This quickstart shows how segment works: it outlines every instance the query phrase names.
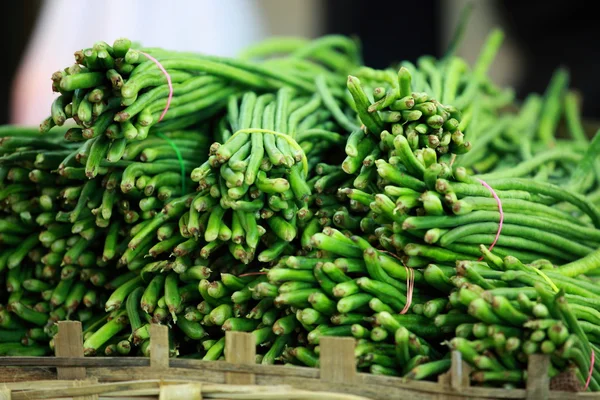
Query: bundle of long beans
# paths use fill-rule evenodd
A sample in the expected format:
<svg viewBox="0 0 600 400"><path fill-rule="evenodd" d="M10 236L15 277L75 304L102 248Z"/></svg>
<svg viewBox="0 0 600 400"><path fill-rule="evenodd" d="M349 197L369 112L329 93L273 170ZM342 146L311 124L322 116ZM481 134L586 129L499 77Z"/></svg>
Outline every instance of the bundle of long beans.
<svg viewBox="0 0 600 400"><path fill-rule="evenodd" d="M513 136L518 129L531 123L531 101L518 114L501 112L496 101L467 103L467 109L477 108L474 115L462 115L453 108L411 91L411 73L401 67L398 77L400 92L388 102L391 108L378 111L386 101L387 95L371 105L363 89L353 77L349 78L348 85L357 106L357 112L369 133L357 132L358 140L351 136L345 148L350 157L360 148L365 154L361 172L354 182L354 188L341 189L347 196L370 207L372 212L363 226L371 226L385 249L404 256L403 261L410 267L424 267L431 261L440 262L479 258L479 244L496 244L494 250L497 254L518 256L527 262L544 257L559 264L585 256L598 247L597 228L600 221L598 211L591 201L577 193L596 184L594 166L595 142L584 156L556 150L545 151L509 169L499 168L484 175L472 175L463 167L478 157L472 157L505 130ZM580 161L565 185L524 178L543 164L565 159L568 163L555 171L573 167L572 160ZM446 77L442 84L444 97L454 100L457 96L450 88L456 88L463 77L453 73L450 60ZM556 122L546 129L545 122L555 108L546 106L547 111L539 117L539 142L553 140ZM544 104L561 103L561 90L554 89L557 80L564 81L564 71L558 71L552 83ZM497 34L492 34L482 54L482 59L491 54L489 49L497 47ZM358 169L345 162L342 166L347 173L355 173ZM503 220L501 235L495 240L501 216ZM405 109L393 112L399 102ZM484 91L473 97L491 96ZM469 85L457 97L466 96ZM391 113L396 115L394 123L389 120ZM361 174L372 178L359 181ZM592 224L580 224L583 219ZM471 136L475 137L472 147L470 140Z"/></svg>
<svg viewBox="0 0 600 400"><path fill-rule="evenodd" d="M482 261L457 260L455 266L430 264L424 269L412 270L412 288L405 283L410 272L393 254L375 248L359 236L348 236L334 229L326 228L323 233L313 236L313 243L324 253L316 258L291 256L268 272L269 281L282 287L305 282L306 288L291 295L282 292L275 300L298 308L297 318L309 332L307 337L309 344L293 350L298 361L309 366L318 365L319 339L323 335L352 336L358 339L356 351L359 367L378 374L399 375L414 379L425 379L446 371L450 365L446 344L452 349L460 351L465 359L474 366L473 381L481 383L510 383L507 387L524 382L528 354L543 353L552 355L551 378L573 363L578 382L584 387L590 371L591 349L597 349L596 312L599 290L594 282L573 278L597 266L598 252L557 269L548 260L542 259L526 264L512 256L501 258L481 246ZM597 366L588 386L595 391Z"/></svg>
<svg viewBox="0 0 600 400"><path fill-rule="evenodd" d="M52 116L41 124L42 135L8 126L0 142L2 220L0 270L10 292L0 298L0 354L46 354L58 320L76 318L84 323L85 355L148 354L150 323L170 324L171 355L215 360L223 357L225 330L251 331L259 347L257 362L317 366L320 336L356 336L358 367L374 373L429 380L449 368L448 349L457 349L476 369L471 380L486 384L522 385L528 353L552 354L551 375L572 370L581 387L597 390L596 367L588 381L591 352L598 341L595 290L592 275L597 266L600 216L593 200L598 184L594 155L600 139L595 138L583 154L586 141L572 93L565 96L567 76L559 69L543 99L533 94L515 112L512 90L498 88L485 76L503 36L493 31L472 70L451 51L440 61L428 56L381 71L362 66L355 42L335 35L311 41L293 39L265 41L233 59L134 47L124 38L110 46L102 42L75 54L77 64L53 75L53 89L61 93L52 106ZM561 111L575 140L555 138ZM58 132L64 139L47 131L71 118L78 124ZM567 151L548 149L554 144L569 146Z"/></svg>
<svg viewBox="0 0 600 400"><path fill-rule="evenodd" d="M71 315L79 305L96 306L110 313L90 318L90 313L76 316L85 323L86 354L116 354L126 354L134 342L147 355L148 323L176 322L187 337L197 340L205 337L209 325L214 325L210 337L223 337L221 327L230 316L246 316L257 304L245 292L236 297L235 305L230 301L199 323L199 311L209 314L217 301L205 302L196 313L188 306L201 298L198 289L224 272L223 280L229 284L209 290L218 299L246 286L249 280L235 277L246 269L241 263L236 270L228 250L218 252L221 243L201 240L216 232L220 242L225 242L221 221L211 216L214 204L202 208L197 205L219 197L219 186L202 181L196 195L189 179L191 168L207 160L212 137L225 142L237 125L243 126L254 113L262 119L262 111L247 100L258 95L248 91L241 99L245 110L238 121L234 111L240 90L224 90L228 103L215 101L202 92L194 93L193 89L210 87L222 71L211 74L199 70L191 72L192 87L174 88L170 107L161 124L152 128L141 119L152 104L168 95L168 83L143 71L150 65L128 66L120 69L121 78L104 63L96 63L76 52L77 65L53 76L54 88L62 93L52 107L52 116L41 125L42 134L72 116L79 126L61 132L66 140L33 138L33 148L27 147L26 137L34 133L7 129L12 137L5 140L6 155L2 161L9 180L27 180L26 167L38 158L53 156L52 163L30 174L32 182L47 183L57 179L64 186L65 205L51 202L60 191L44 194L45 204L50 204L42 218L28 217L40 226L31 226L33 236L44 236L43 244L31 239L17 249L23 267L17 270L18 261L8 263L11 273L30 274L9 279L14 293L4 304L15 304L19 296L28 307L48 300L52 290L44 294L45 299L35 299L40 289L27 283L28 290L20 290L19 284L36 271L37 285L52 289L55 284L64 297L76 281L78 297L85 285L105 288L108 292L92 293L72 304L67 314L62 302L40 305L36 322L46 321L45 335L54 335L53 322ZM327 109L316 112L323 102L336 112L341 112L334 97L335 69L350 67L356 60L354 44L346 38L328 37L313 42L294 40L275 43L291 55L285 59L269 59L270 69L285 66L286 73L274 73L283 80L306 79L305 91L314 84L305 77L319 75L320 94L315 94L307 107L292 112L309 99L303 96L293 101L288 110L271 108L273 121L277 115L280 130L291 133L287 121L298 128L296 155L302 153L301 183L310 191L302 196L305 221L311 218L308 206L316 206L315 198L308 199L312 186L305 182L309 173L313 176L319 155L344 141L343 136L331 131L338 126ZM265 220L288 205L282 196L278 203L271 192L271 201L256 208L257 201L244 208L240 197L234 206L242 205L243 225L257 213ZM119 40L111 47L102 42L83 52L87 55L99 52L105 56L139 54L125 40ZM29 188L9 185L4 189L12 202L22 202L8 211L18 215L25 206L22 198L35 187ZM177 59L184 65L195 55L168 53L149 49L142 54L152 53L163 67ZM24 229L16 230L13 224L3 229L4 243L17 244ZM286 243L261 255L264 261L277 258L282 251L291 252L296 248ZM255 62L239 62L235 64L270 77L271 72ZM293 84L279 91L278 97L288 103L299 88ZM134 86L141 79L139 97L129 99L120 89ZM237 244L247 241L239 223L229 234ZM248 55L257 58L272 46L267 42L249 50ZM5 327L10 329L12 312L23 308L9 306L3 312ZM250 73L227 67L227 60L220 60L220 67L244 78ZM276 236L261 230L265 244L278 240ZM138 134L133 135L130 121L137 113L141 112L136 123ZM332 51L333 46L349 51L350 63L343 54ZM263 301L255 312L259 321L267 304ZM283 84L269 84L257 88L268 92ZM219 357L222 340L207 357ZM232 89L238 81L229 78L224 85ZM249 230L248 237L258 240L257 230ZM292 201L286 216L297 212ZM178 71L167 68L169 77L178 76ZM210 107L211 111L198 116L201 107ZM129 324L132 332L126 335L120 334ZM265 94L260 99L275 99L274 94ZM119 311L128 299L127 313ZM86 115L87 106L94 107L91 115ZM228 329L241 329L233 321ZM195 103L188 91L202 101ZM5 260L10 258L10 251L4 251ZM116 272L126 266L130 272ZM79 98L84 106L72 103ZM56 270L65 264L59 277ZM249 318L245 324L259 323ZM49 225L53 229L38 233ZM123 58L115 63L123 67ZM106 91L109 81L115 85ZM71 231L75 236L63 239ZM339 76L338 87L345 80ZM54 146L63 152L53 153ZM17 332L6 338L15 339Z"/></svg>
<svg viewBox="0 0 600 400"><path fill-rule="evenodd" d="M91 284L89 273L87 279L79 279L84 270L92 271L102 260L99 254L103 250L93 240L97 234L90 208L99 207L102 196L100 190L95 197L85 193L83 185L51 172L57 169L62 159L74 151L73 144L62 140L62 132L41 137L37 130L6 127L1 132L0 147L2 154L0 163L3 177L2 197L2 235L0 268L6 289L2 294L2 308L0 312L0 322L2 341L2 354L29 355L45 355L48 351L48 342L54 331L54 323L65 318L90 319L94 313L92 309L104 294L96 289L105 285L106 279ZM82 215L74 223L70 223L70 216Z"/></svg>

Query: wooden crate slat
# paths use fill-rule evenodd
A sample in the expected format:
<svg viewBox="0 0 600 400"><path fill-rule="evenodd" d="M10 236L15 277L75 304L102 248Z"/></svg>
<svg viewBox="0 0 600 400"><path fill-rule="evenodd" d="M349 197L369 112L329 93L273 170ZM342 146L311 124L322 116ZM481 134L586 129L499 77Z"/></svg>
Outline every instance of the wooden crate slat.
<svg viewBox="0 0 600 400"><path fill-rule="evenodd" d="M527 374L526 392L527 392L526 400L545 400L549 398L549 381L548 372L550 364L550 359L549 355L539 354L529 355Z"/></svg>
<svg viewBox="0 0 600 400"><path fill-rule="evenodd" d="M2 356L0 359L0 367L90 367L108 367L112 366L129 367L145 367L150 366L150 359L142 357L18 357Z"/></svg>
<svg viewBox="0 0 600 400"><path fill-rule="evenodd" d="M82 327L80 321L60 321L58 324L58 332L55 338L55 353L56 357L84 357ZM86 375L86 370L82 367L61 367L57 369L58 379L85 379Z"/></svg>
<svg viewBox="0 0 600 400"><path fill-rule="evenodd" d="M355 342L354 338L324 337L320 339L320 378L328 382L341 383L353 383L356 379L356 359L354 355Z"/></svg>
<svg viewBox="0 0 600 400"><path fill-rule="evenodd" d="M29 367L25 368L15 367L0 367L0 382L5 383L15 383L27 381L43 381L56 379L56 373L54 369L46 368L39 368Z"/></svg>
<svg viewBox="0 0 600 400"><path fill-rule="evenodd" d="M228 331L226 334L225 357L226 361L235 364L239 364L254 365L256 361L256 348L255 337L251 333L241 332L234 332ZM253 373L241 372L227 372L225 379L228 384L246 384L255 384L255 376Z"/></svg>
<svg viewBox="0 0 600 400"><path fill-rule="evenodd" d="M167 370L154 369L145 367L136 367L120 368L110 367L108 368L89 368L88 371L89 376L94 376L100 381L118 382L122 381L152 379L179 379L215 383L225 383L225 371L204 370L200 373L195 369L190 369L170 368Z"/></svg>
<svg viewBox="0 0 600 400"><path fill-rule="evenodd" d="M466 387L470 385L470 379L471 367L463 360L460 352L456 351L452 351L451 356L452 362L450 372L450 385L454 391L459 391Z"/></svg>
<svg viewBox="0 0 600 400"><path fill-rule="evenodd" d="M168 327L164 325L152 324L150 328L150 366L154 369L165 369L169 368L169 348Z"/></svg>
<svg viewBox="0 0 600 400"><path fill-rule="evenodd" d="M212 371L233 372L241 372L265 375L284 376L295 376L305 378L313 378L315 379L319 377L319 370L315 368L302 367L296 366L289 366L282 368L278 365L246 364L234 364L222 361L203 361L188 359L171 359L170 364L171 368L195 369L204 371L208 370Z"/></svg>

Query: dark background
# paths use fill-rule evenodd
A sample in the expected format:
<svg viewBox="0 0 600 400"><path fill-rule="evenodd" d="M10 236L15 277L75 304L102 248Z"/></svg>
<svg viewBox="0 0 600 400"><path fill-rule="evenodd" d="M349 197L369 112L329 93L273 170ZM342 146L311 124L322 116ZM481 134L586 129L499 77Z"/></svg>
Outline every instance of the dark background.
<svg viewBox="0 0 600 400"><path fill-rule="evenodd" d="M600 62L600 21L593 1L567 0L488 0L494 3L496 11L504 22L503 28L513 39L526 57L520 79L515 88L520 99L528 92L543 92L554 70L559 66L565 66L571 73L570 87L580 92L584 100L583 111L584 117L591 119L600 119L600 77L597 72ZM442 15L441 6L443 0L420 0L416 1L386 0L355 1L345 0L322 0L325 7L325 33L338 33L358 36L362 42L365 64L374 67L384 67L400 58L413 61L419 56L425 54L440 56L444 50L440 44ZM0 27L2 34L2 61L0 65L0 124L8 123L9 101L11 83L39 11L41 0L22 0L17 2L5 1L0 3Z"/></svg>

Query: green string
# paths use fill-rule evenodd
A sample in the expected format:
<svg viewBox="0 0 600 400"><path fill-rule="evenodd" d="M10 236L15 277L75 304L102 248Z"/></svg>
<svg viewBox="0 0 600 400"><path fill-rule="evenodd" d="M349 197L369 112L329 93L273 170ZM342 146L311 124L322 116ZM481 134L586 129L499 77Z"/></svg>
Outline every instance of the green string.
<svg viewBox="0 0 600 400"><path fill-rule="evenodd" d="M181 174L181 184L182 194L186 194L186 176L184 160L180 151L176 144L168 137L161 133L157 133L156 135L164 140L172 147L175 152L177 157L180 164Z"/></svg>

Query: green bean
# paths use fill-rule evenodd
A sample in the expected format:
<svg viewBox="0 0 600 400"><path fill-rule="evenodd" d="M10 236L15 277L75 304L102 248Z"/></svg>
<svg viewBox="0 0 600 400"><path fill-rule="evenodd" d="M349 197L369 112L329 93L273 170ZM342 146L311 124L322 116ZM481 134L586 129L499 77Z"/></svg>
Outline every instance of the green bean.
<svg viewBox="0 0 600 400"><path fill-rule="evenodd" d="M595 240L596 230L566 221L562 221L554 218L549 218L537 217L513 213L504 213L504 223L535 228L565 236L570 235L574 238L586 240L587 239ZM500 218L498 212L484 211L475 211L464 215L456 216L433 216L411 217L407 218L403 223L403 229L410 229L450 228L474 223L489 222L499 222Z"/></svg>
<svg viewBox="0 0 600 400"><path fill-rule="evenodd" d="M276 338L273 342L271 348L267 352L260 363L266 365L270 364L274 364L276 359L279 357L287 345L291 344L291 335L285 334L286 335L281 335Z"/></svg>
<svg viewBox="0 0 600 400"><path fill-rule="evenodd" d="M487 182L496 189L503 190L507 189L516 190L526 190L533 193L549 196L557 200L565 201L574 205L590 216L595 226L600 225L600 213L597 208L581 195L567 191L549 183L530 181L517 178L513 179L494 179Z"/></svg>
<svg viewBox="0 0 600 400"><path fill-rule="evenodd" d="M114 318L104 324L89 337L84 341L84 353L87 355L94 355L99 348L123 329L127 325L128 321L125 310Z"/></svg>
<svg viewBox="0 0 600 400"><path fill-rule="evenodd" d="M553 139L560 115L560 106L565 89L568 83L568 72L560 67L554 73L546 91L544 104L539 125L539 129L538 133L539 137L544 143L549 144L553 143L554 139Z"/></svg>
<svg viewBox="0 0 600 400"><path fill-rule="evenodd" d="M335 119L341 127L348 131L355 131L357 128L355 124L351 121L348 118L339 107L330 91L328 87L324 76L320 74L315 80L316 89L324 104L331 113Z"/></svg>
<svg viewBox="0 0 600 400"><path fill-rule="evenodd" d="M7 261L7 265L10 270L20 265L27 255L40 241L38 235L32 234L19 244L14 250L8 257Z"/></svg>
<svg viewBox="0 0 600 400"><path fill-rule="evenodd" d="M100 72L88 72L86 73L81 73L72 75L64 76L60 81L60 88L65 91L73 91L77 89L83 89L96 87L102 83L104 79L104 75Z"/></svg>
<svg viewBox="0 0 600 400"><path fill-rule="evenodd" d="M383 123L377 113L370 113L368 110L370 102L365 93L358 78L352 76L348 76L347 86L353 98L356 105L356 110L360 119L370 132L376 135L380 133L383 128Z"/></svg>
<svg viewBox="0 0 600 400"><path fill-rule="evenodd" d="M428 377L439 374L449 369L451 364L451 359L441 359L443 360L434 361L427 363L422 364L414 368L404 375L404 378L418 380L426 379Z"/></svg>
<svg viewBox="0 0 600 400"><path fill-rule="evenodd" d="M120 308L122 304L125 300L127 296L141 284L141 277L134 277L119 285L106 302L105 304L105 308L107 312Z"/></svg>
<svg viewBox="0 0 600 400"><path fill-rule="evenodd" d="M242 318L229 318L222 326L222 330L227 331L238 331L251 332L258 327L259 321L257 320Z"/></svg>

